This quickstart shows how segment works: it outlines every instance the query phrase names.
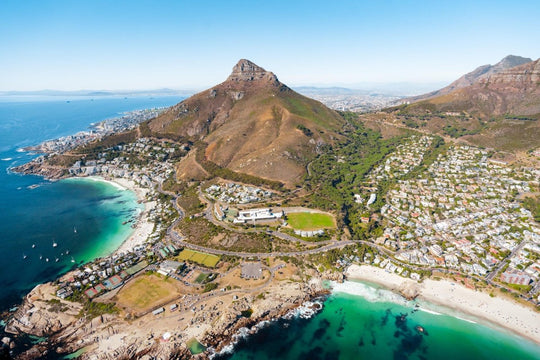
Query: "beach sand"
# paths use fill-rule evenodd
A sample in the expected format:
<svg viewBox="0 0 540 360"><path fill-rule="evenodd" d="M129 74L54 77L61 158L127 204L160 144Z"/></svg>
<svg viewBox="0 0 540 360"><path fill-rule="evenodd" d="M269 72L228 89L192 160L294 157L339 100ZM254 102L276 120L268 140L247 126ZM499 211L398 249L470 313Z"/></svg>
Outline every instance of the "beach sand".
<svg viewBox="0 0 540 360"><path fill-rule="evenodd" d="M498 297L492 297L486 293L470 289L448 280L435 280L427 279L420 283L413 280L404 278L396 274L389 273L380 268L366 265L351 265L346 272L346 276L350 279L362 280L382 285L391 290L408 294L417 293L419 299L451 309L458 313L463 313L465 319L479 320L488 325L494 325L504 328L536 342L540 344L540 314L533 309L506 298ZM451 313L452 316L457 314Z"/></svg>
<svg viewBox="0 0 540 360"><path fill-rule="evenodd" d="M92 177L97 181L101 181L106 182L120 189L133 191L136 195L137 199L144 205L144 209L139 216L134 231L130 237L124 241L114 253L115 254L119 254L129 252L136 246L144 244L150 235L151 235L154 228L154 223L149 218L149 212L156 207L157 203L156 201L148 201L147 196L150 191L149 189L141 187L132 180L121 178L112 178Z"/></svg>

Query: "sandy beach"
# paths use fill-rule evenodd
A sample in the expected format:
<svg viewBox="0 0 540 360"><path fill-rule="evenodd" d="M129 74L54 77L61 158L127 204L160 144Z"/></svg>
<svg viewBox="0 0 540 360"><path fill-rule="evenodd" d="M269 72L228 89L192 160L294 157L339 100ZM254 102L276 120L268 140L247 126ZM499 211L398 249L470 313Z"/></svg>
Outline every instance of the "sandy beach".
<svg viewBox="0 0 540 360"><path fill-rule="evenodd" d="M510 299L499 297L492 297L487 293L473 290L465 287L460 284L445 280L438 281L429 279L419 283L411 279L406 279L396 274L391 274L380 268L366 265L351 265L346 272L347 278L367 281L381 285L393 291L409 293L416 292L420 301L422 300L454 310L448 314L456 316L455 312L464 314L466 318L473 320L480 320L487 325L495 325L507 329L540 344L540 314L533 309L514 302Z"/></svg>
<svg viewBox="0 0 540 360"><path fill-rule="evenodd" d="M115 254L125 253L131 250L136 246L144 244L147 239L151 234L154 228L154 223L149 218L149 212L157 205L156 201L148 201L147 196L150 190L139 186L132 180L121 178L112 178L92 177L93 180L106 182L122 190L129 190L134 192L138 200L144 205L144 209L137 220L135 229L131 236L123 242L120 246L114 253Z"/></svg>

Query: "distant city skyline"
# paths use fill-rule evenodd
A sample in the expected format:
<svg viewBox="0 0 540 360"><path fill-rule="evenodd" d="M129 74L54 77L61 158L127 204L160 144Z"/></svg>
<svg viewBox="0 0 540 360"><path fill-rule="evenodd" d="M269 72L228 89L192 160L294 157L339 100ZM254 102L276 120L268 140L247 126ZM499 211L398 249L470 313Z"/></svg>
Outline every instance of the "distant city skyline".
<svg viewBox="0 0 540 360"><path fill-rule="evenodd" d="M67 90L129 90L166 88L179 89L201 89L224 81L238 59L246 58L275 73L281 81L291 86L339 86L357 88L367 84L407 83L416 84L446 84L483 64L493 64L510 54L538 59L540 50L537 44L540 37L540 4L533 0L499 1L343 1L336 3L325 1L273 1L264 5L249 1L158 1L21 1L3 0L0 7L0 91L31 91L44 89Z"/></svg>

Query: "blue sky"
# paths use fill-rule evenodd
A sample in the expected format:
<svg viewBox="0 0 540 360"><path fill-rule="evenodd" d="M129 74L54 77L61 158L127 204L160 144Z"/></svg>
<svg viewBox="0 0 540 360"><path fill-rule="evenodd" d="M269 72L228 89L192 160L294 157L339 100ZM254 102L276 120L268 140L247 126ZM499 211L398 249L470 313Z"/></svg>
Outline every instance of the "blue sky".
<svg viewBox="0 0 540 360"><path fill-rule="evenodd" d="M352 87L364 83L410 82L449 82L482 64L495 63L508 54L520 55L537 59L540 55L540 4L539 0L489 1L406 1L316 1L206 1L99 1L39 1L1 0L0 5L0 90L77 89L146 89L166 87L181 89L201 89L223 81L240 58L247 58L276 73L283 82L292 86L307 85L339 85Z"/></svg>

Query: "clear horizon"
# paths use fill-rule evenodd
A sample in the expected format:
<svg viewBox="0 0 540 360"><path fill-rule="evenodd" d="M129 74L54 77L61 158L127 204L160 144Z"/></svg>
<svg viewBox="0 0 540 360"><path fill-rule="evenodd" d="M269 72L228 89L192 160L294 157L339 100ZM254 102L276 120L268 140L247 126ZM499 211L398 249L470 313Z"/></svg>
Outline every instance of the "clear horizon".
<svg viewBox="0 0 540 360"><path fill-rule="evenodd" d="M363 84L446 84L484 64L494 64L509 54L538 59L540 51L535 44L540 35L537 20L540 16L540 4L531 0L466 2L391 1L371 2L346 1L336 4L319 1L280 1L262 5L247 1L213 2L162 1L156 4L144 1L108 2L100 0L83 2L61 1L6 1L0 3L0 91L34 91L49 89L62 91L95 90L203 89L224 81L237 61L246 58L275 73L281 81L290 86L335 86L358 88Z"/></svg>

